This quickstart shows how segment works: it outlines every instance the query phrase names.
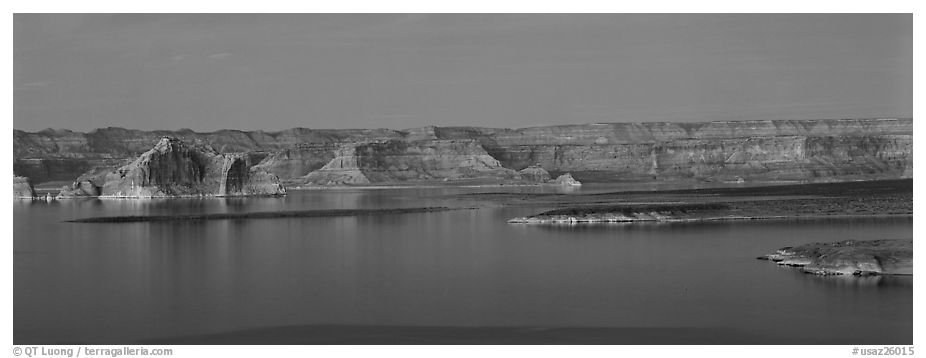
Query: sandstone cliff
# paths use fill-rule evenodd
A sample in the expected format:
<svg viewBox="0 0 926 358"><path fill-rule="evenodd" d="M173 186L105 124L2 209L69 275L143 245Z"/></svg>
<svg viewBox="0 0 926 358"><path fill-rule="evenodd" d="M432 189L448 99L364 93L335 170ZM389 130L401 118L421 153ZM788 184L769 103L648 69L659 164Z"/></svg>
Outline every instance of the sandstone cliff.
<svg viewBox="0 0 926 358"><path fill-rule="evenodd" d="M32 183L29 178L25 177L15 176L14 174L13 181L13 197L17 199L32 199L36 197L36 194Z"/></svg>
<svg viewBox="0 0 926 358"><path fill-rule="evenodd" d="M91 180L79 180L71 184L62 188L59 192L56 197L58 199L82 197L91 197L100 196L102 193L102 187Z"/></svg>
<svg viewBox="0 0 926 358"><path fill-rule="evenodd" d="M175 138L164 137L158 141L156 145L133 161L115 170L104 173L90 172L83 175L69 187L64 188L59 195L60 198L83 196L129 197L219 196L266 195L283 195L285 191L276 176L259 169L251 168L247 155L221 154L210 146L202 143L186 144Z"/></svg>
<svg viewBox="0 0 926 358"><path fill-rule="evenodd" d="M102 196L127 197L197 196L281 195L286 193L276 176L257 169L252 170L248 164L246 156L230 154L221 154L210 146L202 143L184 144L180 139L164 137L152 148L133 162L106 175L102 190Z"/></svg>
<svg viewBox="0 0 926 358"><path fill-rule="evenodd" d="M909 177L912 166L912 121L908 119L876 119L868 120L750 121L736 122L608 124L528 128L497 133L484 142L486 149L507 167L518 169L537 163L552 173L571 172L577 179L586 181L645 180L735 180L740 177L748 181L779 180L818 181L848 179L881 179Z"/></svg>
<svg viewBox="0 0 926 358"><path fill-rule="evenodd" d="M520 179L520 175L515 171L505 168L484 150L479 143L471 139L460 140L384 140L345 145L336 151L334 158L323 167L306 175L303 179L306 184L328 185L389 183L446 180L451 181L474 179L491 180L502 182Z"/></svg>
<svg viewBox="0 0 926 358"><path fill-rule="evenodd" d="M200 134L189 130L148 132L113 128L99 129L86 134L62 130L46 130L35 133L14 131L14 174L29 176L35 181L69 180L95 167L112 166L138 156L161 136L172 136L187 142L198 140L209 143L220 153L250 153L249 160L263 159L258 168L291 182L371 183L401 181L450 180L483 176L488 180L501 180L512 175L500 169L519 171L535 165L555 176L568 172L581 182L603 182L648 180L671 181L767 181L771 180L824 181L907 178L912 177L912 119L841 119L837 120L793 120L684 123L614 123L505 129L462 127L427 127L404 130L319 130L300 128L277 132L247 132L228 130ZM357 172L352 171L352 157L357 157ZM469 156L476 162L464 162L460 159ZM485 168L479 169L476 161L485 163Z"/></svg>
<svg viewBox="0 0 926 358"><path fill-rule="evenodd" d="M327 148L328 156L341 144L378 138L401 138L405 133L384 129L328 130L297 128L277 132L225 130L208 133L200 133L187 129L175 131L144 131L110 127L93 130L87 133L49 129L33 133L13 130L14 148L14 173L30 177L37 183L52 181L70 181L80 174L97 167L109 167L123 164L126 159L134 159L151 148L151 144L163 137L176 138L186 143L198 141L208 143L220 153L276 152L289 150L304 144L316 144ZM271 166L271 172L278 175L286 174L286 167L277 172ZM291 177L304 176L306 172Z"/></svg>
<svg viewBox="0 0 926 358"><path fill-rule="evenodd" d="M284 180L289 180L302 177L309 173L322 168L338 155L341 145L337 144L324 143L322 144L301 144L268 153L266 157L256 165L256 167L276 175Z"/></svg>

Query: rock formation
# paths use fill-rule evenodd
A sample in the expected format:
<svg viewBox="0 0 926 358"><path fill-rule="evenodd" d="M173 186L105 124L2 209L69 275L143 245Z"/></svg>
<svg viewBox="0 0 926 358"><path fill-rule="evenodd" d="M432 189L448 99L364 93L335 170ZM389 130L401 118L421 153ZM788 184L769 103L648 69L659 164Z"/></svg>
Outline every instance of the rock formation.
<svg viewBox="0 0 926 358"><path fill-rule="evenodd" d="M14 172L18 175L31 176L34 182L40 183L50 181L71 181L79 175L96 167L107 167L120 166L147 151L162 137L177 138L186 143L199 141L207 143L221 153L275 152L288 150L306 144L326 147L328 159L322 161L318 168L331 157L340 144L380 138L402 138L405 133L384 129L358 129L336 130L297 128L277 132L225 130L208 133L200 133L187 129L175 131L146 131L110 127L97 129L87 133L50 129L32 133L17 130L13 130L14 150ZM279 176L288 173L275 171L273 167L264 168ZM299 174L285 177L290 178L303 176L316 167Z"/></svg>
<svg viewBox="0 0 926 358"><path fill-rule="evenodd" d="M56 196L57 199L81 197L89 197L100 196L102 192L102 187L89 180L79 180L72 183L71 185L63 187Z"/></svg>
<svg viewBox="0 0 926 358"><path fill-rule="evenodd" d="M275 175L250 167L247 155L233 154L220 154L210 146L202 143L186 144L176 138L164 137L152 148L130 163L108 173L89 172L82 176L69 187L64 188L59 195L60 198L101 195L105 197L147 197L281 195L285 194L285 189L279 184L279 180Z"/></svg>
<svg viewBox="0 0 926 358"><path fill-rule="evenodd" d="M372 183L369 179L361 170L360 158L357 154L357 145L353 145L349 144L344 146L336 151L334 158L319 169L310 173L304 177L304 183L320 185L362 185Z"/></svg>
<svg viewBox="0 0 926 358"><path fill-rule="evenodd" d="M449 181L475 179L495 181L508 181L517 180L519 176L517 172L505 168L485 151L479 143L473 140L428 140L416 141L384 140L344 145L336 153L334 158L323 167L307 175L303 179L306 184L328 185L413 182L445 180Z"/></svg>
<svg viewBox="0 0 926 358"><path fill-rule="evenodd" d="M781 248L777 252L758 258L772 261L782 265L801 267L804 272L822 275L845 275L892 274L913 275L913 245L912 240L872 240L868 241L854 240L847 240L830 243L815 243L792 247Z"/></svg>
<svg viewBox="0 0 926 358"><path fill-rule="evenodd" d="M102 196L130 197L195 196L284 195L285 191L276 176L260 170L252 170L248 164L246 156L233 154L220 154L209 145L198 143L188 145L175 138L164 137L150 150L142 154L138 159L114 172L107 174L102 189Z"/></svg>
<svg viewBox="0 0 926 358"><path fill-rule="evenodd" d="M33 185L28 177L14 176L13 179L13 197L17 199L32 199L37 197Z"/></svg>
<svg viewBox="0 0 926 358"><path fill-rule="evenodd" d="M529 182L540 183L548 183L551 179L550 173L544 169L540 166L536 165L533 165L519 171L522 179Z"/></svg>
<svg viewBox="0 0 926 358"><path fill-rule="evenodd" d="M102 187L106 181L106 176L115 169L131 162L122 161L119 165L94 167L76 178L72 183L62 187L54 198L57 199L63 199L85 197L93 197L102 195Z"/></svg>
<svg viewBox="0 0 926 358"><path fill-rule="evenodd" d="M55 180L71 180L94 167L120 165L139 156L162 136L176 137L188 143L198 140L209 143L221 153L259 153L263 160L258 167L287 181L303 183L307 174L329 167L307 179L323 182L330 173L332 182L364 181L356 175L333 167L333 160L354 145L360 158L360 171L371 183L401 181L450 180L486 174L485 180L499 180L499 172L479 170L466 175L442 165L411 157L460 158L471 155L491 167L497 162L502 169L518 171L535 165L551 173L569 173L582 182L646 181L773 181L780 180L818 182L869 179L912 178L912 119L834 119L830 120L786 120L685 123L606 123L507 129L464 127L427 127L404 130L319 130L300 128L277 132L223 130L210 133L199 133L188 130L149 132L116 128L99 129L86 133L50 129L34 133L14 131L14 174L32 178L37 183ZM403 161L409 168L401 169Z"/></svg>
<svg viewBox="0 0 926 358"><path fill-rule="evenodd" d="M570 173L566 173L558 177L552 182L553 184L569 186L582 186L581 182L578 181L573 178Z"/></svg>

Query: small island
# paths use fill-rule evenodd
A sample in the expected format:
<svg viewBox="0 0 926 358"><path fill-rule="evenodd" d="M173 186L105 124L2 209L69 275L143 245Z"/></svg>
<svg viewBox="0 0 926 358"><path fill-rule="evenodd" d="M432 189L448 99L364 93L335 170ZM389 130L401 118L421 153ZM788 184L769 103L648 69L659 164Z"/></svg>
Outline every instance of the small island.
<svg viewBox="0 0 926 358"><path fill-rule="evenodd" d="M517 224L572 224L595 223L672 222L692 222L734 220L802 219L813 218L911 216L913 209L912 190L914 182L910 179L893 180L745 187L652 191L633 191L574 195L528 194L476 194L468 197L493 201L507 206L535 206L556 208L528 216L511 218L507 222Z"/></svg>
<svg viewBox="0 0 926 358"><path fill-rule="evenodd" d="M820 275L913 275L913 243L911 238L905 240L850 240L827 243L814 243L792 247L785 247L778 250L774 253L758 257L758 259L767 260L786 266L801 267L803 272Z"/></svg>

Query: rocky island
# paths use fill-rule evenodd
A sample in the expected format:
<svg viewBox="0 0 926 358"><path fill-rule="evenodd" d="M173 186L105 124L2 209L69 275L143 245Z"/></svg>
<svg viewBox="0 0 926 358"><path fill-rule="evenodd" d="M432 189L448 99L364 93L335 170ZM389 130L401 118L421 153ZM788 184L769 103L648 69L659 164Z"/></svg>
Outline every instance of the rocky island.
<svg viewBox="0 0 926 358"><path fill-rule="evenodd" d="M758 258L768 260L781 265L800 267L804 272L821 275L869 275L873 274L888 275L913 275L913 243L911 239L905 240L850 240L828 243L814 243L792 247L784 247L773 253Z"/></svg>
<svg viewBox="0 0 926 358"><path fill-rule="evenodd" d="M86 197L90 196L136 198L167 197L229 196L266 195L285 195L285 190L276 176L251 165L248 156L236 154L221 154L209 145L201 142L187 144L177 138L162 137L153 148L143 153L133 161L114 170L93 170L80 176L75 182L59 191L58 198Z"/></svg>

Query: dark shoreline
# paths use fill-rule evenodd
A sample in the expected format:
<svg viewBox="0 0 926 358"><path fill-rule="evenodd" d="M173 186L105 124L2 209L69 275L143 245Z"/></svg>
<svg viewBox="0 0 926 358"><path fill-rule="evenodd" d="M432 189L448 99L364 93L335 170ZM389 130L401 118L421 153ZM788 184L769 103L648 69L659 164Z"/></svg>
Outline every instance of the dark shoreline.
<svg viewBox="0 0 926 358"><path fill-rule="evenodd" d="M298 217L332 217L400 214L434 212L455 210L472 209L470 208L430 207L418 207L416 208L365 209L306 210L294 211L226 213L182 215L127 216L94 217L69 220L64 222L81 223L120 223L166 221L191 221L214 220L257 219L291 218Z"/></svg>

